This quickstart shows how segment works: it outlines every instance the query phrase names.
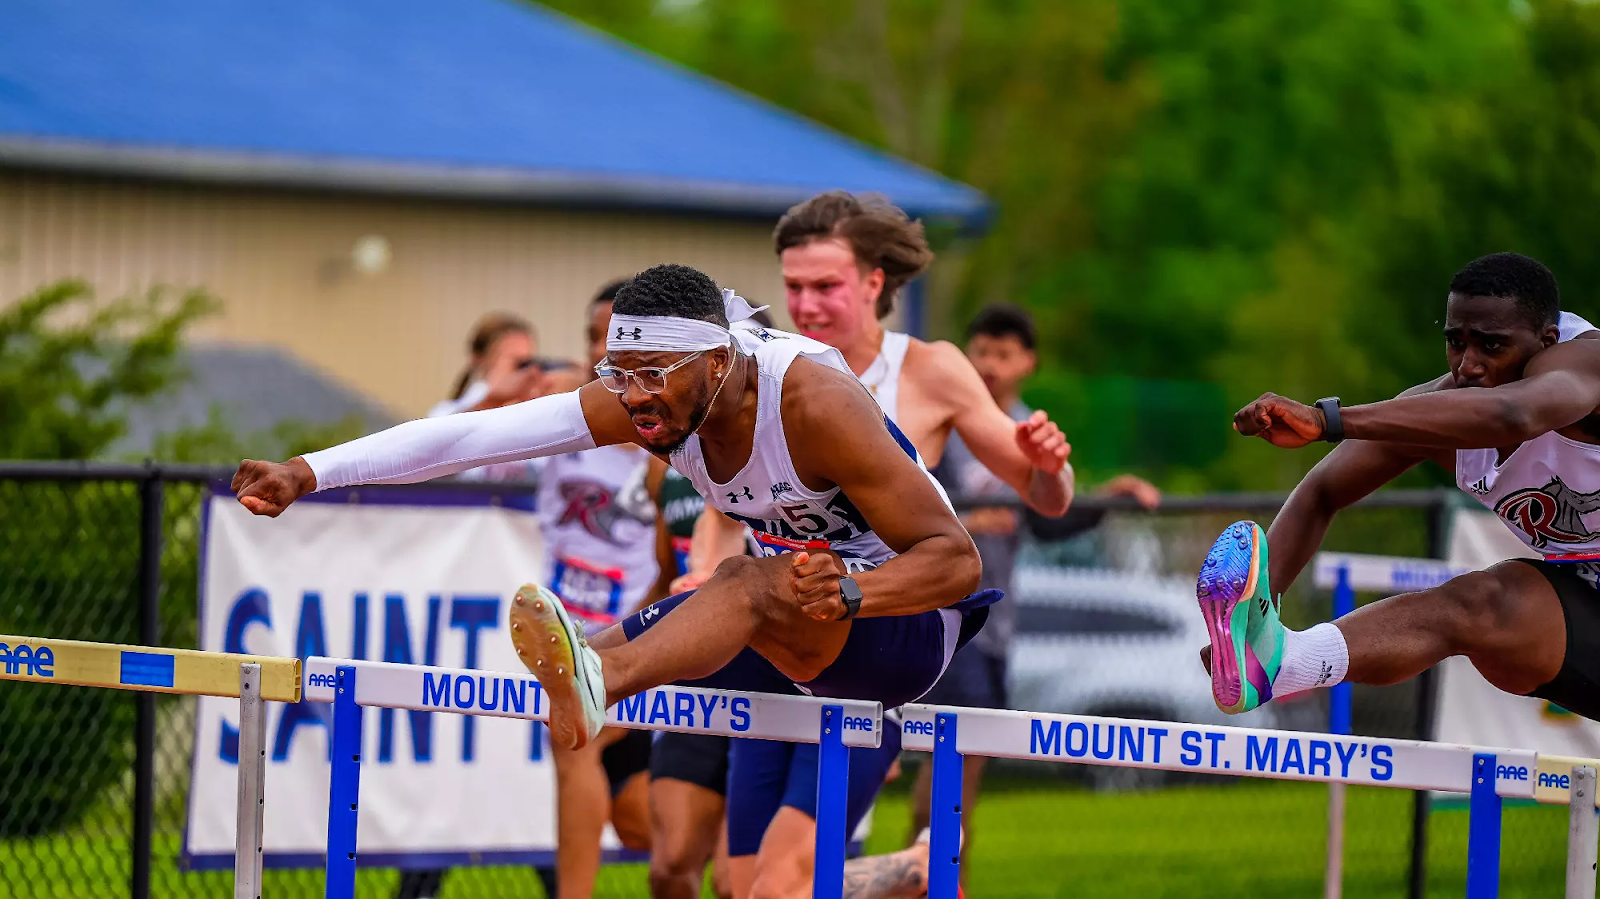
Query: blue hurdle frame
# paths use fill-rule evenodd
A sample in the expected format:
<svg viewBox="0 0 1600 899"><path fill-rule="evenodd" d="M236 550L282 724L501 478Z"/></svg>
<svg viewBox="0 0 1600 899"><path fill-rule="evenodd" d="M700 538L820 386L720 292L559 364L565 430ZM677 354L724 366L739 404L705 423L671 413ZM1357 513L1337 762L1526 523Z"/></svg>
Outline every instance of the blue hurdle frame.
<svg viewBox="0 0 1600 899"><path fill-rule="evenodd" d="M356 701L356 667L338 666L331 741L332 766L330 775L325 890L325 899L355 899L362 737L362 708ZM849 751L842 741L844 712L842 706L828 704L821 709L821 730L818 769L814 899L842 899L846 844ZM958 769L955 791L959 803L960 786Z"/></svg>

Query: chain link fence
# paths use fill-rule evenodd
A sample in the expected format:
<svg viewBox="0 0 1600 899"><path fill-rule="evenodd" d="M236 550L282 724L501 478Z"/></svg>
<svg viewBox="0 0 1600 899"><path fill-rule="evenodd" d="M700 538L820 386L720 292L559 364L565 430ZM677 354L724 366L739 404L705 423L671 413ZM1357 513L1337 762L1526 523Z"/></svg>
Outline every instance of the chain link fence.
<svg viewBox="0 0 1600 899"><path fill-rule="evenodd" d="M974 837L967 867L969 889L993 896L1174 896L1268 888L1281 895L1317 895L1324 877L1327 788L1320 785L1200 776L1151 775L1087 766L1003 762L992 765L982 801L969 812ZM184 870L181 856L196 702L193 698L0 682L0 867L7 896L216 896L230 891L230 872ZM1013 594L1022 612L1013 652L1012 707L1220 723L1196 654L1205 637L1193 604L1193 575L1218 532L1241 517L1269 525L1280 497L1171 498L1153 514L1113 505L1095 527L1068 540L1025 541ZM13 465L0 467L0 633L196 648L201 508L208 482L225 474L205 469ZM1461 895L1465 876L1466 811L1421 808L1407 791L1352 788L1346 828L1346 896ZM1429 558L1440 545L1449 492L1396 492L1341 514L1326 538L1324 549ZM1532 806L1508 809L1504 829L1505 895L1550 895L1560 890L1566 811ZM1371 736L1414 737L1429 711L1428 678L1390 688L1355 688L1354 731ZM438 897L535 897L547 894L539 873L526 867L473 867L447 871ZM911 753L877 807L868 852L892 851L907 842L909 776L925 759ZM1231 722L1303 730L1326 730L1325 694L1269 705L1271 720ZM1331 598L1312 586L1308 571L1283 598L1286 624L1299 629L1330 616ZM322 895L321 869L268 870L263 893L273 897ZM595 895L641 897L649 893L643 864L605 865ZM357 883L362 897L400 897L400 871L363 868ZM1413 864L1414 821L1426 824L1421 867Z"/></svg>

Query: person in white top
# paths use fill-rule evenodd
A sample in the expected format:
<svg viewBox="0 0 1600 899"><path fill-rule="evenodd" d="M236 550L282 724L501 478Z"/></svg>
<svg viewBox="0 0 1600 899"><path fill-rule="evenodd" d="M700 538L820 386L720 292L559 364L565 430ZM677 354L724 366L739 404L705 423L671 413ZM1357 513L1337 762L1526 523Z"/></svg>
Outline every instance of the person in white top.
<svg viewBox="0 0 1600 899"><path fill-rule="evenodd" d="M1253 522L1239 522L1226 531L1207 559L1196 590L1213 639L1201 658L1212 673L1214 698L1225 711L1242 711L1273 698L1348 681L1382 686L1407 680L1449 656L1464 655L1491 684L1508 693L1539 697L1587 718L1600 720L1600 594L1596 564L1577 560L1600 556L1600 338L1600 333L1578 316L1561 312L1557 282L1546 266L1518 253L1497 253L1474 260L1454 276L1447 295L1443 330L1449 374L1386 401L1343 407L1335 397L1307 405L1269 393L1240 410L1233 421L1238 432L1288 449L1323 440L1340 444L1299 484L1265 536ZM1458 486L1494 512L1540 559L1514 559L1454 579L1439 587L1386 599L1302 632L1288 631L1277 619L1277 591L1291 583L1311 558L1336 513L1425 460L1453 472Z"/></svg>
<svg viewBox="0 0 1600 899"><path fill-rule="evenodd" d="M552 457L485 465L461 473L462 479L537 481L536 510L550 564L541 579L593 633L638 610L657 576L653 505L645 490L646 471L660 463L639 447L621 444ZM592 894L601 861L603 829L609 820L624 847L637 851L650 849L649 769L652 745L649 731L608 729L582 750L551 749L557 775L555 899L586 899ZM452 398L432 409L430 417L511 405L553 392L578 389L586 380L579 366L535 359L529 325L513 316L491 315L480 321L469 344L474 358ZM619 281L604 286L588 304L589 367L605 356L604 334ZM442 885L443 871L405 871L400 896L435 896Z"/></svg>
<svg viewBox="0 0 1600 899"><path fill-rule="evenodd" d="M934 260L921 225L882 197L830 190L789 209L774 228L774 248L781 261L788 311L800 333L838 349L852 370L931 468L938 464L952 435L958 435L982 466L995 474L1037 511L1048 516L1064 515L1074 497L1075 479L1071 465L1029 465L1029 441L1057 439L1058 430L1041 410L1014 420L995 400L965 352L947 341L927 342L883 327L880 320L891 314L900 289L923 272ZM805 887L815 825L812 804L798 797L777 812L760 843L762 855L784 850L794 857L791 864L774 868L793 872L793 882L760 885L763 892L795 892ZM913 890L925 875L926 842L914 841L910 851L854 861L846 895L858 884L875 884L881 891L861 895L890 895L897 889ZM748 893L753 855L734 852L729 866L737 897ZM852 771L852 777L877 778L880 783L895 755L886 750ZM1129 478L1111 492L1156 491L1149 483ZM792 776L802 777L803 758L792 763ZM735 753L776 749L735 745ZM708 509L707 520L714 525L721 516Z"/></svg>
<svg viewBox="0 0 1600 899"><path fill-rule="evenodd" d="M253 514L276 516L309 492L359 483L417 482L487 464L629 443L644 447L688 477L709 503L751 525L761 557L731 557L696 591L662 600L587 641L555 595L538 583L524 586L511 606L514 649L546 687L552 743L577 750L598 736L608 706L648 688L670 682L863 699L894 708L927 692L955 651L980 629L993 594L975 593L981 566L975 547L912 445L884 415L835 350L801 336L746 326L755 309L693 268L665 264L639 273L619 291L607 329L607 354L597 381L577 390L498 409L414 421L285 463L243 460L232 482L237 498ZM1056 430L1053 439L1029 440L1022 465L1061 472L1067 449Z"/></svg>
<svg viewBox="0 0 1600 899"><path fill-rule="evenodd" d="M551 564L541 583L558 596L587 634L598 633L641 608L658 574L655 556L655 509L645 489L646 474L656 462L648 452L632 444L618 444L524 462L538 467L538 513ZM556 899L587 899L593 892L601 862L603 829L609 820L624 847L638 851L650 849L649 766L652 746L650 732L611 728L577 751L553 744L557 791ZM623 280L604 286L587 306L588 366L598 365L605 355L604 337L616 293ZM587 380L578 376L574 388Z"/></svg>

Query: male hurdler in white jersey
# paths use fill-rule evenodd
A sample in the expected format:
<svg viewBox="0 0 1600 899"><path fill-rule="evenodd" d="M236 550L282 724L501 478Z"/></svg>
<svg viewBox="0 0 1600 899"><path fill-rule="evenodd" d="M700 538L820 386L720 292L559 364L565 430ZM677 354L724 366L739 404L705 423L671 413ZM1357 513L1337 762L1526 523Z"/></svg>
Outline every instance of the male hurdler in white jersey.
<svg viewBox="0 0 1600 899"><path fill-rule="evenodd" d="M753 312L701 273L683 266L657 266L636 276L616 296L599 383L510 407L414 422L284 463L244 461L233 485L242 504L257 514L276 515L309 491L360 483L415 482L491 463L633 442L659 455L702 488L709 504L763 522L765 535L784 528L802 535L807 549L778 557L730 559L696 592L662 601L586 642L558 599L542 587L526 586L512 608L513 642L550 697L552 740L575 749L599 733L607 707L624 697L668 682L694 682L740 689L785 689L899 705L927 691L962 638L975 631L992 596L971 596L981 568L975 549L935 482L834 350L793 334L730 327Z"/></svg>
<svg viewBox="0 0 1600 899"><path fill-rule="evenodd" d="M1522 255L1501 252L1474 260L1453 277L1446 303L1443 333L1451 373L1390 400L1341 408L1337 397L1308 406L1268 393L1235 415L1236 430L1282 447L1299 447L1321 439L1340 444L1299 485L1265 537L1253 522L1237 522L1217 541L1204 565L1196 591L1211 634L1208 663L1216 701L1226 712L1241 712L1279 696L1346 681L1383 686L1409 679L1449 656L1465 655L1489 682L1507 693L1536 696L1591 719L1600 720L1600 595L1596 564L1551 561L1565 555L1600 552L1600 338L1585 320L1560 312L1556 279L1543 265ZM1302 632L1287 631L1278 620L1278 594L1311 558L1335 513L1425 460L1453 471L1458 486L1488 507L1542 560L1509 560L1428 590L1392 597Z"/></svg>

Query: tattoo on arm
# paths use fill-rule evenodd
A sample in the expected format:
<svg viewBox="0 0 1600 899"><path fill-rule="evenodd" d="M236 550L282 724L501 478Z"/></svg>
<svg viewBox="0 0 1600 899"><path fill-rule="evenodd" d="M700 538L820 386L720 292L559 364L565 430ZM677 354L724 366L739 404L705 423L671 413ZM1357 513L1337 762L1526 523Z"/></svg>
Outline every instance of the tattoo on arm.
<svg viewBox="0 0 1600 899"><path fill-rule="evenodd" d="M918 852L902 851L893 854L873 856L851 860L845 866L843 893L844 899L894 899L898 897L918 897L926 893L927 865Z"/></svg>

